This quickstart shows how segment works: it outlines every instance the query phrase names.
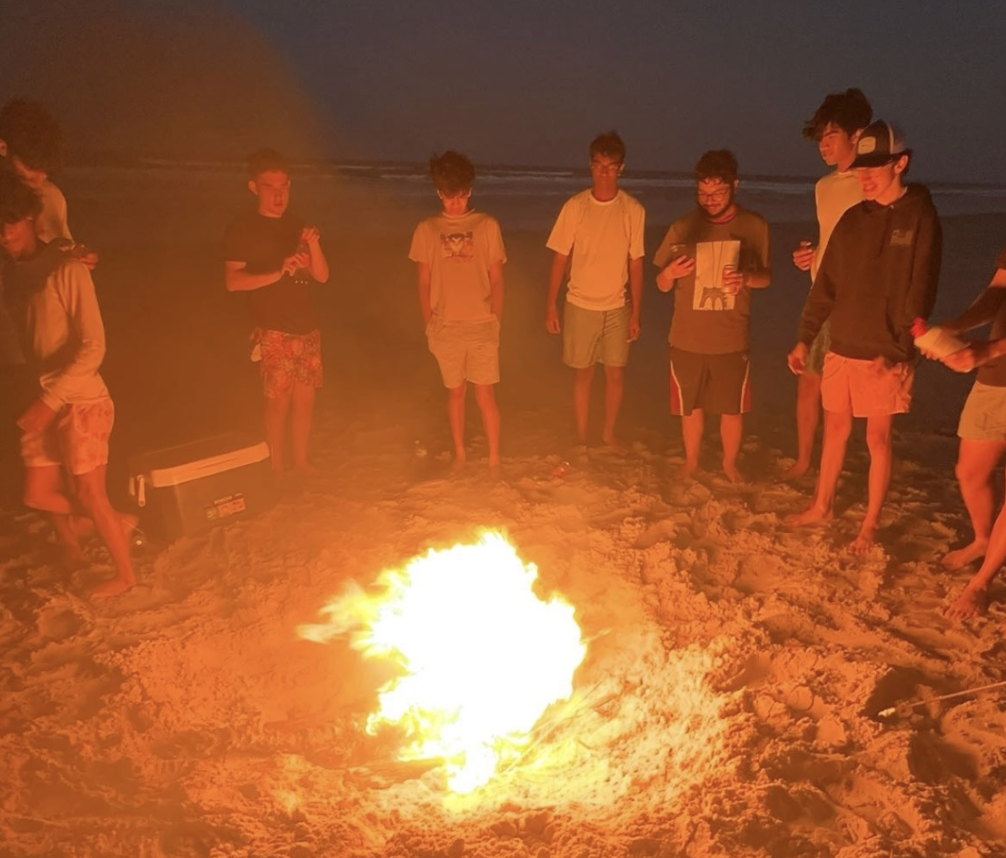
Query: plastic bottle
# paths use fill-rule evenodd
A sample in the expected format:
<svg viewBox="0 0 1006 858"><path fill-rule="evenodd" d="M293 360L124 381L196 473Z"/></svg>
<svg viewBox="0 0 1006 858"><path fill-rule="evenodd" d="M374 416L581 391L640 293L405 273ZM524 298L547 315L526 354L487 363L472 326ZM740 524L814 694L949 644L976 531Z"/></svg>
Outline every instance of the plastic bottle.
<svg viewBox="0 0 1006 858"><path fill-rule="evenodd" d="M938 326L928 327L923 319L917 317L910 328L916 347L937 359L941 359L967 347L967 343L949 331Z"/></svg>

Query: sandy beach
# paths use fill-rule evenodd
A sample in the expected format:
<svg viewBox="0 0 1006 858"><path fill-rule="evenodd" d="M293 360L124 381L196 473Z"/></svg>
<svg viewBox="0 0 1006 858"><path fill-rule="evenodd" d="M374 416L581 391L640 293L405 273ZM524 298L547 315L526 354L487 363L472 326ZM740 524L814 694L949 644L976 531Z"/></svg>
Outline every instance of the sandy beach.
<svg viewBox="0 0 1006 858"><path fill-rule="evenodd" d="M698 479L678 484L670 476L682 460L680 432L667 411L666 343L672 298L657 293L649 264L641 339L631 354L621 426L624 454L591 446L586 457L572 458L571 380L542 321L548 258L541 230L503 228L509 258L502 349L503 480L489 481L475 403L469 404L470 463L462 474L447 478L448 427L436 364L426 351L407 249L413 225L436 201L418 197L412 206L334 177L301 182L295 176L292 209L317 220L332 267L332 281L316 293L323 331L327 381L319 400L313 451L320 477L283 486L270 511L138 553L139 587L107 603L87 599L87 589L111 568L97 544L88 549L92 567L71 573L60 567L47 523L16 503L16 461L6 449L0 549L0 855L165 858L518 858L609 858L617 856L768 858L979 858L1006 855L1006 694L992 692L933 702L931 698L1006 680L1006 609L998 586L987 617L959 626L942 613L971 571L946 572L939 559L971 536L954 477L957 417L972 379L928 363L919 368L912 414L896 422L895 469L878 545L861 558L842 550L858 529L866 497L866 453L860 426L851 445L834 521L822 528L788 529L782 519L806 503L814 478L787 485L775 479L794 452L793 379L784 365L808 283L787 256L812 225L773 222L774 284L752 302L753 397L739 466L750 481L732 486L718 470L718 437L708 432ZM436 763L400 763L392 736L362 730L384 676L342 640L320 645L295 633L353 581L362 586L424 551L469 541L486 527L504 531L523 559L538 565L541 593L560 593L573 607L588 647L570 699L548 713L523 765L515 765L459 806L447 794ZM111 179L98 170L64 177L74 234L102 252L96 280L110 342L103 372L118 406L110 473L112 498L125 505L129 455L225 431L257 428L260 402L255 366L248 361L243 303L223 289L219 249L224 223L244 198L239 176L138 170ZM987 282L1006 233L1006 214L945 217L944 265L935 319L959 312ZM668 223L651 216L646 250L654 249Z"/></svg>

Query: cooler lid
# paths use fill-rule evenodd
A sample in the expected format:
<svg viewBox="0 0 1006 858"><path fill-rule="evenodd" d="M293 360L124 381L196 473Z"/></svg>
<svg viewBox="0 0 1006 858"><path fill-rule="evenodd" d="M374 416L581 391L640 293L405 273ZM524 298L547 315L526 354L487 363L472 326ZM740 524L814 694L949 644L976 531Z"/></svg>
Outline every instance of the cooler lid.
<svg viewBox="0 0 1006 858"><path fill-rule="evenodd" d="M261 462L269 458L268 444L263 441L252 443L233 435L225 435L152 452L135 460L131 469L134 476L143 477L149 486L156 488L177 485L228 471L244 466Z"/></svg>

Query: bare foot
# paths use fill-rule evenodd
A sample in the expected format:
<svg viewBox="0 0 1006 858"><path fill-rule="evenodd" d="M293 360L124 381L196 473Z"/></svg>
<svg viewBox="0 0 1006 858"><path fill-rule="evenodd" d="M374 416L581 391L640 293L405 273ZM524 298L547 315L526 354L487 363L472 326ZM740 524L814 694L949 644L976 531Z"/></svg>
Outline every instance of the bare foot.
<svg viewBox="0 0 1006 858"><path fill-rule="evenodd" d="M729 466L724 462L723 467L724 473L729 481L734 484L742 484L746 482L744 478L733 464L729 465Z"/></svg>
<svg viewBox="0 0 1006 858"><path fill-rule="evenodd" d="M802 462L798 460L787 469L781 473L779 479L785 481L795 480L803 476L810 468L810 462Z"/></svg>
<svg viewBox="0 0 1006 858"><path fill-rule="evenodd" d="M453 475L461 473L465 468L467 461L466 456L462 455L461 456L455 455L453 460L449 469L449 473Z"/></svg>
<svg viewBox="0 0 1006 858"><path fill-rule="evenodd" d="M984 556L988 545L988 539L982 539L976 538L973 542L962 548L947 553L942 560L942 565L946 568L952 570L960 569L970 564Z"/></svg>
<svg viewBox="0 0 1006 858"><path fill-rule="evenodd" d="M625 452L627 448L618 438L613 435L604 437L602 439L605 446L614 451L619 452Z"/></svg>
<svg viewBox="0 0 1006 858"><path fill-rule="evenodd" d="M847 548L848 553L860 555L867 553L874 544L874 532L875 528L864 524L855 539L851 542Z"/></svg>
<svg viewBox="0 0 1006 858"><path fill-rule="evenodd" d="M944 615L953 620L963 620L983 616L987 610L987 590L983 587L972 587L969 583L947 609Z"/></svg>
<svg viewBox="0 0 1006 858"><path fill-rule="evenodd" d="M117 577L94 588L90 591L90 595L99 598L111 597L123 594L132 588L136 583L135 577L129 578Z"/></svg>
<svg viewBox="0 0 1006 858"><path fill-rule="evenodd" d="M813 504L807 508L803 512L789 515L783 520L787 525L802 526L827 523L833 519L833 512L829 509L823 510Z"/></svg>
<svg viewBox="0 0 1006 858"><path fill-rule="evenodd" d="M299 464L295 464L293 468L295 474L305 477L313 477L320 476L322 472L316 467L306 462Z"/></svg>
<svg viewBox="0 0 1006 858"><path fill-rule="evenodd" d="M489 473L490 479L497 482L503 479L503 474L501 465L499 461L489 463Z"/></svg>
<svg viewBox="0 0 1006 858"><path fill-rule="evenodd" d="M690 479L694 473L698 472L698 464L686 461L677 469L674 476L676 480L682 481Z"/></svg>

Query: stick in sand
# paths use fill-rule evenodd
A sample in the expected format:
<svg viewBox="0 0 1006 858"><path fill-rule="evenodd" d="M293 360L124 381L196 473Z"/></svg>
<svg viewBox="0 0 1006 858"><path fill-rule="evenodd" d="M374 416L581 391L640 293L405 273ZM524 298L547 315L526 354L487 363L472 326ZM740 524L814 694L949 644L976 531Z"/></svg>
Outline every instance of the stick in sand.
<svg viewBox="0 0 1006 858"><path fill-rule="evenodd" d="M896 706L885 709L878 712L878 717L883 718L887 718L897 713L899 709L906 708L910 710L924 704L941 701L974 694L996 688L1006 687L1006 681L1002 681L983 686L939 696L925 700L921 700L910 703L904 702Z"/></svg>

